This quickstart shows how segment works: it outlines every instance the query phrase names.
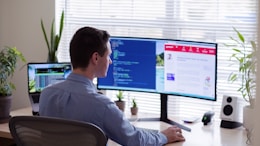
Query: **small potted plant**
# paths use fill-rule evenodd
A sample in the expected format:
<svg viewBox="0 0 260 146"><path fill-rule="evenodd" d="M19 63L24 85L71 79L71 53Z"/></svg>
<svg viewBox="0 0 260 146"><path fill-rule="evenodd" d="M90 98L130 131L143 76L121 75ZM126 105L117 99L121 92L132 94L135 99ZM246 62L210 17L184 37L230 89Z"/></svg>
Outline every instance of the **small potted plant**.
<svg viewBox="0 0 260 146"><path fill-rule="evenodd" d="M23 62L27 62L26 61L23 55L20 51L18 51L16 47L6 47L0 51L0 123L3 123L8 121L9 120L11 104L12 95L12 91L15 90L15 86L11 81L10 83L10 78L12 78L16 68L18 59L22 60Z"/></svg>
<svg viewBox="0 0 260 146"><path fill-rule="evenodd" d="M238 69L236 72L231 72L230 77L229 75L228 81L231 81L231 83L235 83L233 82L238 81L241 83L238 89L237 89L241 94L243 98L248 104L249 105L244 106L243 111L243 124L246 129L251 129L252 131L252 120L254 104L255 99L256 85L256 75L255 77L256 69L256 55L255 57L256 51L256 45L255 41L251 41L247 42L242 34L235 28L233 28L236 33L237 38L230 37L234 42L235 44L230 45L226 45L233 48L233 53L230 58L234 63L235 64L239 64Z"/></svg>
<svg viewBox="0 0 260 146"><path fill-rule="evenodd" d="M132 107L130 108L132 116L133 115L137 115L138 111L137 103L136 102L135 98L133 98L132 101Z"/></svg>
<svg viewBox="0 0 260 146"><path fill-rule="evenodd" d="M122 90L119 90L117 95L116 96L118 100L116 101L115 102L119 109L124 112L125 108L125 101L123 101L124 97L123 92Z"/></svg>

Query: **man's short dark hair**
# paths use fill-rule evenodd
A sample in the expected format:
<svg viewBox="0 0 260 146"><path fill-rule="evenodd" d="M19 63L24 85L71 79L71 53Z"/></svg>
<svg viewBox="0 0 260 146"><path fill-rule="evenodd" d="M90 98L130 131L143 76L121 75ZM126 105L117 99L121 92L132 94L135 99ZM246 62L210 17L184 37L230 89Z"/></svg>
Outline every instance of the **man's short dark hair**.
<svg viewBox="0 0 260 146"><path fill-rule="evenodd" d="M109 40L110 35L109 34L108 32L104 30L100 30L92 27L84 27L77 30L77 31L74 35L70 43L70 57L73 68L84 68L88 66L89 62L90 59L93 54L93 53L98 52L99 55L102 56L104 55L107 49L107 43Z"/></svg>

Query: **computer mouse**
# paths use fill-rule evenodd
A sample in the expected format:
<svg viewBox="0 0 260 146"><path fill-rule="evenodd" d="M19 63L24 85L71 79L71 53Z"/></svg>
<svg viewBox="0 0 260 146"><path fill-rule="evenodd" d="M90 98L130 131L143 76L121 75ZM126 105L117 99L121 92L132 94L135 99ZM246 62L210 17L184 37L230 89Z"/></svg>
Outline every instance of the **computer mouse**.
<svg viewBox="0 0 260 146"><path fill-rule="evenodd" d="M215 113L212 111L207 111L209 112L205 112L202 118L202 123L203 121L204 125L206 125L211 122L212 118L213 117Z"/></svg>

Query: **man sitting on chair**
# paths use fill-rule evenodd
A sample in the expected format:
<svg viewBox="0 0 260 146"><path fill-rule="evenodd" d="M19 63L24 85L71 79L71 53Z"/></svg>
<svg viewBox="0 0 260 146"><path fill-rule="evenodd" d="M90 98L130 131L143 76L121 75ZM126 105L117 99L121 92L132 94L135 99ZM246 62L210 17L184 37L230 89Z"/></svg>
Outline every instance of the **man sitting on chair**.
<svg viewBox="0 0 260 146"><path fill-rule="evenodd" d="M108 68L112 63L110 56L112 52L109 40L110 35L105 31L90 27L82 27L74 35L70 43L70 57L73 69L73 72L69 75L65 81L56 84L48 87L43 90L40 97L39 110L40 116L50 116L89 122L94 124L101 128L110 139L124 146L160 146L169 143L180 141L184 141L185 139L182 134L181 129L176 126L172 126L160 132L153 132L139 129L132 125L129 121L110 98L97 92L95 85L93 83L93 79L97 77L106 77Z"/></svg>

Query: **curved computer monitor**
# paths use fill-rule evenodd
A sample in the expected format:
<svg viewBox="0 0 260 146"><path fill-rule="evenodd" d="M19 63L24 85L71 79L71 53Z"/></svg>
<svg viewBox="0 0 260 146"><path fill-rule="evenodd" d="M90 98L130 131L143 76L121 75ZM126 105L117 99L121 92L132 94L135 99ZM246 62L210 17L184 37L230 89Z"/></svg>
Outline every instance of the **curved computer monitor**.
<svg viewBox="0 0 260 146"><path fill-rule="evenodd" d="M111 59L113 63L109 67L107 77L98 79L97 85L98 89L115 90L119 90L138 91L181 96L190 97L208 100L216 101L217 50L217 43L201 42L182 40L161 39L149 38L123 37L111 37L110 41L112 50Z"/></svg>

